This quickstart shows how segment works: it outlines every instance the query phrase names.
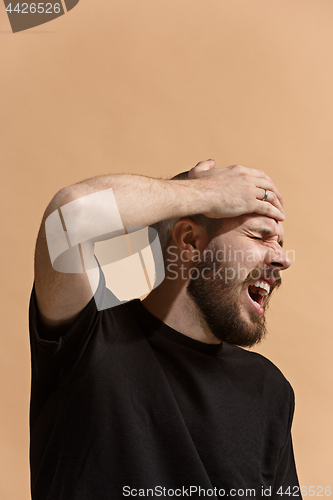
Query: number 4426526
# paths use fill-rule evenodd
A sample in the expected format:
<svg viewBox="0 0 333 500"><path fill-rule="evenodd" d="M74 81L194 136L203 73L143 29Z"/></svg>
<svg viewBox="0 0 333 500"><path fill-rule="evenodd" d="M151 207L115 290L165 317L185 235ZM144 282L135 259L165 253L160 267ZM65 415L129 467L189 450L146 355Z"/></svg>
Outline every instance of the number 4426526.
<svg viewBox="0 0 333 500"><path fill-rule="evenodd" d="M39 13L60 13L61 10L60 3L54 3L56 4L48 3L31 3L29 6L28 3L17 3L13 9L11 3L7 6L6 11L10 13L14 12L19 13L32 13L30 14ZM21 9L20 7L21 4Z"/></svg>
<svg viewBox="0 0 333 500"><path fill-rule="evenodd" d="M277 495L285 496L286 495L293 497L299 497L301 492L302 497L309 496L324 497L331 496L331 486L322 487L324 486L308 486L310 487L302 486L301 488L294 486L292 489L289 487L283 490L282 485L277 491Z"/></svg>

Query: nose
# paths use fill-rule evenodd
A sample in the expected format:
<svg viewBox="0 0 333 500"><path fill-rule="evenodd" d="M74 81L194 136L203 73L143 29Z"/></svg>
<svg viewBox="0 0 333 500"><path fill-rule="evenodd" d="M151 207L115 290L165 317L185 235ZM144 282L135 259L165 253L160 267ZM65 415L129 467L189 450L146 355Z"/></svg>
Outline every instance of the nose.
<svg viewBox="0 0 333 500"><path fill-rule="evenodd" d="M274 268L281 271L289 268L291 264L291 260L290 259L287 255L286 253L280 245L276 244L276 246L270 248L267 252L265 262L269 267Z"/></svg>

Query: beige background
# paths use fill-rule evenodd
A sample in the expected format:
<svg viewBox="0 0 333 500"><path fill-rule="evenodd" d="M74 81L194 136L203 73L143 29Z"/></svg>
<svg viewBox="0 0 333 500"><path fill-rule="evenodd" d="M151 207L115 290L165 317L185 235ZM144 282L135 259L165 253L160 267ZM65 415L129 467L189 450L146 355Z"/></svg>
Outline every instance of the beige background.
<svg viewBox="0 0 333 500"><path fill-rule="evenodd" d="M285 274L285 283L273 301L269 315L270 336L258 350L279 366L295 388L297 405L293 431L295 450L300 481L303 486L332 486L332 419L332 263L333 55L333 2L329 0L82 0L71 12L47 24L13 35L2 2L0 6L1 80L1 212L2 216L1 275L2 334L1 338L0 433L0 499L5 500L29 500L28 419L30 368L27 320L28 302L33 279L33 256L35 239L44 209L55 192L62 187L90 176L107 173L132 172L165 177L191 167L200 160L214 157L219 167L237 163L266 170L283 192L286 211L286 248L295 251L295 263Z"/></svg>

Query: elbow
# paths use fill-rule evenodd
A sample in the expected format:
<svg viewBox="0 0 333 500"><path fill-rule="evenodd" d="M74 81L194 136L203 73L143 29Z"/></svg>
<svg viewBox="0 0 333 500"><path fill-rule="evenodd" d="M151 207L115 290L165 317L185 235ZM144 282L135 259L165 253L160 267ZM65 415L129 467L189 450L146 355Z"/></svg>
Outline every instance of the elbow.
<svg viewBox="0 0 333 500"><path fill-rule="evenodd" d="M69 186L59 190L53 197L45 210L43 219L45 220L48 216L56 210L76 199L77 197L75 190L75 186Z"/></svg>

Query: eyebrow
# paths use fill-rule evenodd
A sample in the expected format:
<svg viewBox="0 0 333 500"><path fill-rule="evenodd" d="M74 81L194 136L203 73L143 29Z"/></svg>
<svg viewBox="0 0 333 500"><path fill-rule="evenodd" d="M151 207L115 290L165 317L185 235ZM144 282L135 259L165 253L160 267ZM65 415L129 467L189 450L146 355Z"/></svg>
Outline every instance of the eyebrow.
<svg viewBox="0 0 333 500"><path fill-rule="evenodd" d="M252 231L260 233L264 238L268 238L273 236L274 234L274 232L270 229L266 227L257 227L255 228L251 228ZM283 241L282 239L278 241L278 243L282 248L283 246Z"/></svg>

